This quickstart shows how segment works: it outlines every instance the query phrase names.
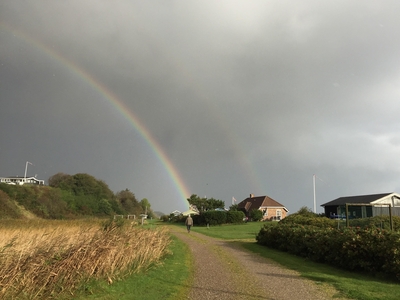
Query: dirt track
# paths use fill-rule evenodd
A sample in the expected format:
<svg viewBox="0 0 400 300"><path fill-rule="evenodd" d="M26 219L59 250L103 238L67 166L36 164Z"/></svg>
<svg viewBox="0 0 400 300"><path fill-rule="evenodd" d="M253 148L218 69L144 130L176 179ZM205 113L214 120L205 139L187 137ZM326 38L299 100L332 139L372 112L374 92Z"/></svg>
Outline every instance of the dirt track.
<svg viewBox="0 0 400 300"><path fill-rule="evenodd" d="M236 242L215 239L194 232L188 233L182 228L175 228L172 233L188 245L193 254L195 270L193 285L188 299L196 300L211 299L268 299L291 300L295 299L310 300L317 300L332 299L336 295L335 299L339 299L335 290L324 285L319 285L309 280L300 277L298 273L284 268L274 262L247 251Z"/></svg>

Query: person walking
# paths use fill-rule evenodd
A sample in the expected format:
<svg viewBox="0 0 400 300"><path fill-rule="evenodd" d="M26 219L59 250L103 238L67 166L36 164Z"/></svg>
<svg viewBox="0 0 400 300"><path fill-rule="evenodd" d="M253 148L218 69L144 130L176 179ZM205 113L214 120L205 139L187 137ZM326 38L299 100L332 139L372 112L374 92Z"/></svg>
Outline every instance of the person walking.
<svg viewBox="0 0 400 300"><path fill-rule="evenodd" d="M191 214L189 214L185 222L185 224L187 228L188 233L190 233L191 227L193 224L193 220L190 215Z"/></svg>

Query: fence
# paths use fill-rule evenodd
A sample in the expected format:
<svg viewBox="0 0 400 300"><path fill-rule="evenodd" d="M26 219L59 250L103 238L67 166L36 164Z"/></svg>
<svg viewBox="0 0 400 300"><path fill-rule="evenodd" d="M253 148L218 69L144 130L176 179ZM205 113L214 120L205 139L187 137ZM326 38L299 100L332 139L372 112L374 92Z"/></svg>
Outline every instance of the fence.
<svg viewBox="0 0 400 300"><path fill-rule="evenodd" d="M130 219L136 220L134 219L136 219L136 215L125 215L127 216L123 215L114 215L114 219L122 218L123 219L125 218L129 220Z"/></svg>

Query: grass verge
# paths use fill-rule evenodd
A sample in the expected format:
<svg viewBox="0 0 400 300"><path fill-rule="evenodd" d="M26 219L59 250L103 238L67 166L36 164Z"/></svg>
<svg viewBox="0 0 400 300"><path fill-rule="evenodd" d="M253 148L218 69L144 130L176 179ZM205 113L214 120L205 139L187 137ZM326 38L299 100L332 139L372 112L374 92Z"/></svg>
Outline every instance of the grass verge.
<svg viewBox="0 0 400 300"><path fill-rule="evenodd" d="M193 269L191 253L185 243L172 236L168 254L160 265L153 266L146 271L142 273L130 275L122 280L109 285L105 282L94 281L89 287L84 285L81 289L81 295L74 299L96 299L105 300L118 299L122 300L135 299L147 300L160 299L182 300L187 298L193 279ZM92 295L88 295L84 290L91 290Z"/></svg>

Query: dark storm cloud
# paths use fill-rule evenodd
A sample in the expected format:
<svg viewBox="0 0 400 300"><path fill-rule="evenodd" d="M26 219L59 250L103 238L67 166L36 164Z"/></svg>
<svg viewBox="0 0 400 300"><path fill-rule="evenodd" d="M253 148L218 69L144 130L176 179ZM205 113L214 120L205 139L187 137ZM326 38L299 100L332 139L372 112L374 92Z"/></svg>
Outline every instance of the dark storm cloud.
<svg viewBox="0 0 400 300"><path fill-rule="evenodd" d="M396 114L400 108L398 83L400 42L397 36L400 29L399 4L395 1L307 1L300 3L289 1L115 1L3 1L0 8L0 32L1 126L8 129L0 133L2 157L13 157L1 160L0 168L8 175L13 174L32 154L38 162L36 168L43 178L60 171L69 173L86 172L105 180L114 190L130 188L140 197L147 197L154 207L169 212L184 205L167 173L143 138L117 110L71 66L78 66L127 106L155 138L179 172L192 193L223 199L229 206L232 195L239 200L251 193L268 195L283 203L293 212L303 205L312 206L312 174L317 173L324 181L318 183L318 200L324 202L346 195L399 190L399 122Z"/></svg>

